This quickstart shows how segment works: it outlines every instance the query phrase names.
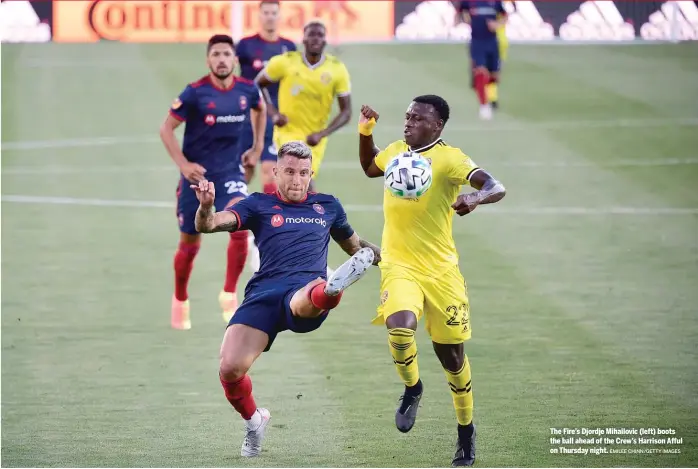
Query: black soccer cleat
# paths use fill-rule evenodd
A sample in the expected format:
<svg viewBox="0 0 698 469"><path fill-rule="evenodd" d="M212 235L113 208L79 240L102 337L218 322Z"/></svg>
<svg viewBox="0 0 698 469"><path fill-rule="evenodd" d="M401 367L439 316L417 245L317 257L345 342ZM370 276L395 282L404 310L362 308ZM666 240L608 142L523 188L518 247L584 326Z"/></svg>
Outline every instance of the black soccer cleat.
<svg viewBox="0 0 698 469"><path fill-rule="evenodd" d="M499 108L498 101L492 101L491 103L492 109L496 109L495 110Z"/></svg>
<svg viewBox="0 0 698 469"><path fill-rule="evenodd" d="M421 382L418 382L419 388L417 392L410 392L410 389L406 387L404 392L399 399L399 405L395 415L395 421L397 429L401 432L406 433L410 431L414 425L416 418L420 402L423 394ZM417 388L416 384L413 388Z"/></svg>
<svg viewBox="0 0 698 469"><path fill-rule="evenodd" d="M475 440L476 436L475 425L472 423L466 426L458 425L458 438L455 455L452 463L452 467L466 467L473 466L475 459Z"/></svg>

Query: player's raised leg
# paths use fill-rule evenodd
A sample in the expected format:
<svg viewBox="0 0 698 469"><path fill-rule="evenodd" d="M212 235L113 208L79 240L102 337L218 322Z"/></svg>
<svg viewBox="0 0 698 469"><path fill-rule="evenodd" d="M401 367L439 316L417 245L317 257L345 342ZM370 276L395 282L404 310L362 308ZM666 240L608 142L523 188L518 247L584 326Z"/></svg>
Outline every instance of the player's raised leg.
<svg viewBox="0 0 698 469"><path fill-rule="evenodd" d="M246 429L246 435L241 448L241 456L246 457L255 457L261 453L261 446L266 428L270 420L270 414L268 410L263 408L258 408L252 394L252 382L247 373L254 362L265 349L269 340L268 333L243 324L232 324L226 331L220 351L220 360L219 377L227 400L245 421Z"/></svg>
<svg viewBox="0 0 698 469"><path fill-rule="evenodd" d="M294 294L290 302L293 315L301 317L316 317L326 311L337 307L341 299L342 294L346 289L364 276L368 269L374 262L374 250L368 247L360 249L334 271L327 281L316 279Z"/></svg>
<svg viewBox="0 0 698 469"><path fill-rule="evenodd" d="M229 234L229 241L227 249L227 259L225 281L223 288L219 295L219 304L221 308L224 321L229 322L238 306L239 302L237 294L237 289L240 277L244 269L249 250L249 232L246 230L235 231ZM244 195L238 194L226 204L225 209L244 199Z"/></svg>

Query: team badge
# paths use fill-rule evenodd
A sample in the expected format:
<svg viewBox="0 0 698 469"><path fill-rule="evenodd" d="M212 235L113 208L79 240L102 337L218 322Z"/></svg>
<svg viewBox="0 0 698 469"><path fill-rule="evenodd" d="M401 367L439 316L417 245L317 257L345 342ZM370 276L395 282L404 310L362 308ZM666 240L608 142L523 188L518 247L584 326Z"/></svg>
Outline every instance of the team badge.
<svg viewBox="0 0 698 469"><path fill-rule="evenodd" d="M284 223L284 218L281 214L276 214L272 216L271 221L271 225L276 228L281 227Z"/></svg>
<svg viewBox="0 0 698 469"><path fill-rule="evenodd" d="M322 83L326 85L330 84L332 77L330 73L326 72L325 72L321 75L320 79Z"/></svg>
<svg viewBox="0 0 698 469"><path fill-rule="evenodd" d="M432 164L432 159L430 158L425 158L427 162L428 162L431 167Z"/></svg>
<svg viewBox="0 0 698 469"><path fill-rule="evenodd" d="M177 98L173 101L172 105L172 109L176 110L182 106L182 101L178 98Z"/></svg>
<svg viewBox="0 0 698 469"><path fill-rule="evenodd" d="M381 294L380 303L381 305L385 304L388 298L388 291L386 290Z"/></svg>
<svg viewBox="0 0 698 469"><path fill-rule="evenodd" d="M212 126L216 123L216 118L214 115L210 114L209 114L205 116L204 121L207 125Z"/></svg>
<svg viewBox="0 0 698 469"><path fill-rule="evenodd" d="M262 68L263 66L263 61L260 59L255 59L253 62L253 68L257 69L258 70Z"/></svg>
<svg viewBox="0 0 698 469"><path fill-rule="evenodd" d="M241 110L245 110L247 107L247 98L244 96L240 96L239 101L239 105L241 109Z"/></svg>
<svg viewBox="0 0 698 469"><path fill-rule="evenodd" d="M282 45L282 54L284 54L288 52L288 48L284 45L283 47Z"/></svg>
<svg viewBox="0 0 698 469"><path fill-rule="evenodd" d="M323 214L325 213L325 209L319 204L315 203L314 205L313 203L313 208L317 213L322 215Z"/></svg>

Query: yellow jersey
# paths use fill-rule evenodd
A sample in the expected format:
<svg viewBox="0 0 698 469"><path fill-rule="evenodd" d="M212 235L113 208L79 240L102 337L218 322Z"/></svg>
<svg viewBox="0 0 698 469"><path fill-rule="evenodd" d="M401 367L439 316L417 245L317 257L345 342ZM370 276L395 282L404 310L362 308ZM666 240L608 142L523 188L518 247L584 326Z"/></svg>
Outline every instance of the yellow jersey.
<svg viewBox="0 0 698 469"><path fill-rule="evenodd" d="M416 200L401 199L384 190L383 210L385 219L382 239L381 252L382 262L399 265L416 270L423 274L439 275L458 263L458 255L452 233L452 222L455 212L451 206L456 200L462 185L469 184L470 175L478 168L474 162L459 149L451 146L440 139L425 147L411 150L419 153L430 162L432 169L432 184L426 193ZM396 141L377 154L374 161L383 172L393 157L411 149L404 141Z"/></svg>
<svg viewBox="0 0 698 469"><path fill-rule="evenodd" d="M279 82L278 101L278 111L287 116L288 122L284 129L291 133L296 132L306 135L322 130L327 126L335 97L349 95L351 91L350 77L347 68L339 59L326 53L316 65L309 65L302 51L291 51L271 58L265 69L266 77L275 82Z"/></svg>

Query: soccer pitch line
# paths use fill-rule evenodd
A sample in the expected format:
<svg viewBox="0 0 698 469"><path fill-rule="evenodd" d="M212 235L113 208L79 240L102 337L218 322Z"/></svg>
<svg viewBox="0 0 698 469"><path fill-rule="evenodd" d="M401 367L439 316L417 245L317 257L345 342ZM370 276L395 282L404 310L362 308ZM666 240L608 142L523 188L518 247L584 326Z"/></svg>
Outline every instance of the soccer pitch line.
<svg viewBox="0 0 698 469"><path fill-rule="evenodd" d="M698 215L698 208L662 207L640 207L612 206L595 208L591 207L510 207L493 206L482 208L475 213L479 214L500 215L539 215L543 216L588 215L624 215L647 216L691 215ZM172 202L158 201L81 198L25 195L8 195L0 196L2 203L37 204L81 206L137 208L159 208L174 209L176 205ZM382 205L366 205L348 204L343 206L347 212L357 212L361 213L382 212Z"/></svg>
<svg viewBox="0 0 698 469"><path fill-rule="evenodd" d="M486 164L487 168L600 168L641 167L652 167L698 165L698 158L662 158L646 160L636 159L624 159L598 163L574 161L529 161L525 160L509 161L498 161L494 158ZM2 173L8 175L39 175L44 174L49 175L72 174L100 174L123 173L135 174L151 172L176 173L176 167L172 164L168 165L138 166L134 165L85 167L81 166L15 166L1 169ZM358 160L356 162L346 161L325 161L322 165L322 170L359 170L360 166Z"/></svg>
<svg viewBox="0 0 698 469"><path fill-rule="evenodd" d="M491 132L576 129L613 128L645 128L698 126L698 117L681 117L679 118L623 118L588 120L562 120L520 123L499 123L495 122L469 125L465 125L454 123L448 126L446 130L461 132ZM30 140L2 142L0 146L0 151L21 151L60 148L93 147L103 146L147 144L160 143L160 138L156 135L144 135L140 136L121 136L81 137L53 140ZM402 133L403 125L384 124L377 128L380 132ZM336 134L352 135L356 133L354 126L341 128Z"/></svg>

